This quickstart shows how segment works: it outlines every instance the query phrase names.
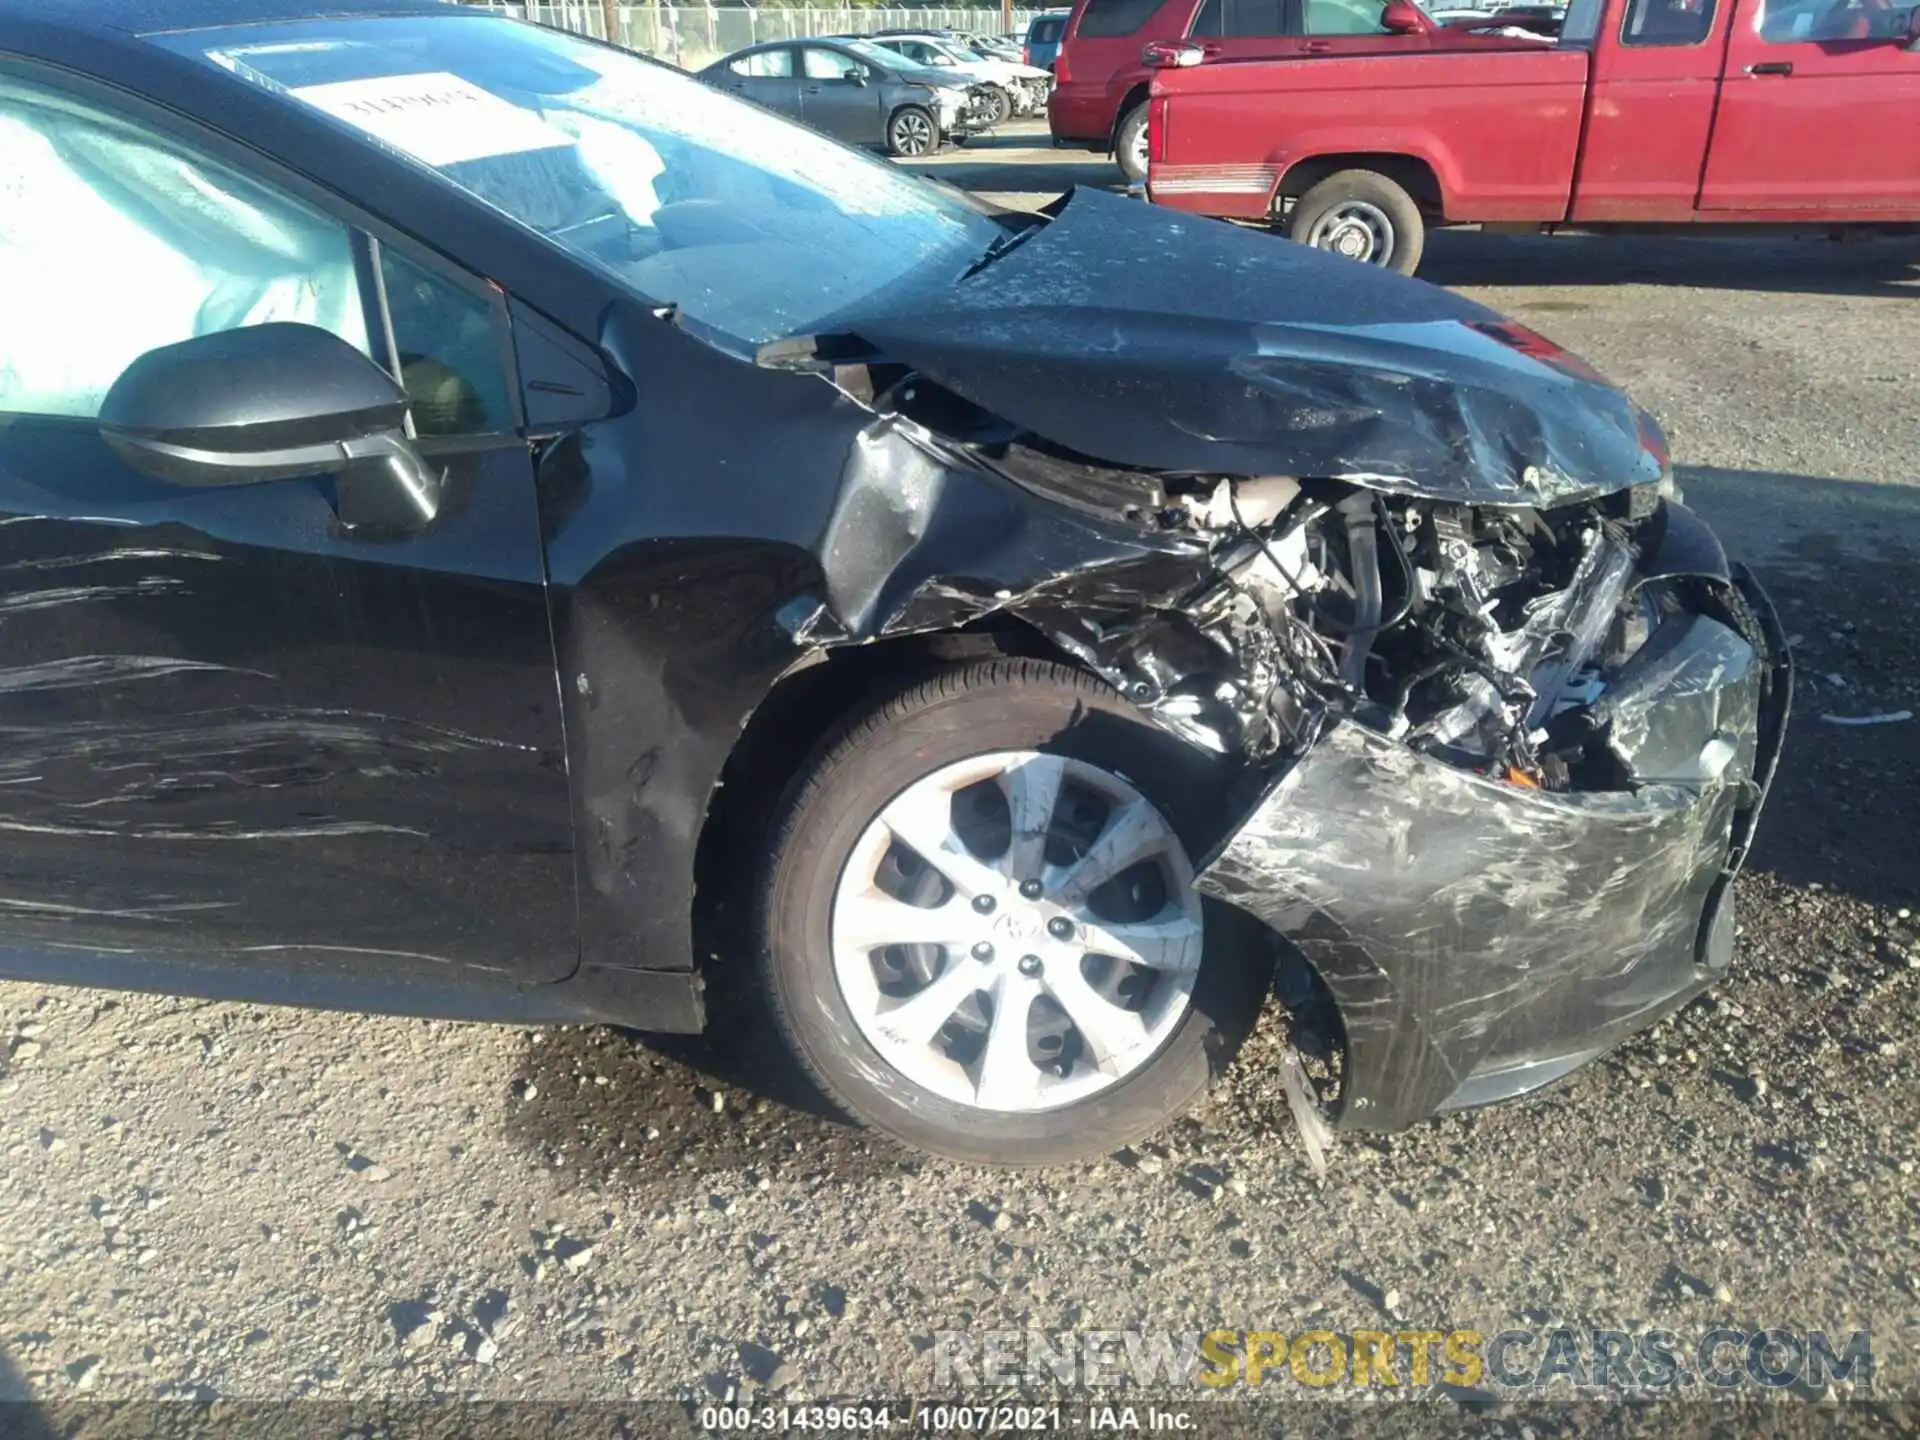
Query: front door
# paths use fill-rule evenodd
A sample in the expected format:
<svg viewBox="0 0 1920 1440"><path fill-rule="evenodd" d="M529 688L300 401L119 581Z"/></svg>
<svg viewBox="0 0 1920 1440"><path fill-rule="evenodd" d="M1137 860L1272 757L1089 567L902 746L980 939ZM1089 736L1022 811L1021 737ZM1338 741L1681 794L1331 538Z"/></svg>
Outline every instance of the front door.
<svg viewBox="0 0 1920 1440"><path fill-rule="evenodd" d="M725 73L724 88L764 107L795 119L801 119L800 88L795 69L795 56L792 48L785 46L749 52L730 62Z"/></svg>
<svg viewBox="0 0 1920 1440"><path fill-rule="evenodd" d="M821 132L850 143L873 145L884 139L877 89L871 72L859 60L829 47L807 46L801 49L801 98L803 122Z"/></svg>
<svg viewBox="0 0 1920 1440"><path fill-rule="evenodd" d="M1430 37L1389 31L1380 23L1384 5L1373 0L1206 0L1194 17L1190 35L1212 59L1292 58L1296 56L1398 53L1431 48Z"/></svg>
<svg viewBox="0 0 1920 1440"><path fill-rule="evenodd" d="M1614 30L1595 35L1585 140L1581 147L1572 217L1575 221L1682 222L1692 219L1714 120L1731 0L1626 0Z"/></svg>
<svg viewBox="0 0 1920 1440"><path fill-rule="evenodd" d="M0 969L45 971L50 958L71 981L128 958L190 959L284 976L289 997L323 998L328 980L541 982L566 976L576 961L571 821L531 463L509 381L504 306L481 284L359 230L146 115L0 65L0 499ZM276 320L325 327L397 373L411 395L419 449L446 470L447 498L435 520L410 533L363 534L342 526L327 478L185 488L134 471L104 441L94 418L115 377L142 352L199 335Z"/></svg>
<svg viewBox="0 0 1920 1440"><path fill-rule="evenodd" d="M1920 114L1920 51L1912 48L1907 34L1913 7L1880 0L1743 0L1729 45L1700 202L1702 211L1802 212L1821 219L1872 218L1875 213L1920 216L1920 150L1914 139Z"/></svg>

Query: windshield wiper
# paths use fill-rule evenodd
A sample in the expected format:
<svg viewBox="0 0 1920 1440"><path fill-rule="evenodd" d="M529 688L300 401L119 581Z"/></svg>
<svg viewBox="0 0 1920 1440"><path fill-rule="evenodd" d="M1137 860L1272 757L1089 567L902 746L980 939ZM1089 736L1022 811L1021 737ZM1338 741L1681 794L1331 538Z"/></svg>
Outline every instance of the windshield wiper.
<svg viewBox="0 0 1920 1440"><path fill-rule="evenodd" d="M971 264L958 278L962 281L971 278L987 268L1043 227L1038 223L1032 223L1019 230L1004 233L993 241L979 258Z"/></svg>

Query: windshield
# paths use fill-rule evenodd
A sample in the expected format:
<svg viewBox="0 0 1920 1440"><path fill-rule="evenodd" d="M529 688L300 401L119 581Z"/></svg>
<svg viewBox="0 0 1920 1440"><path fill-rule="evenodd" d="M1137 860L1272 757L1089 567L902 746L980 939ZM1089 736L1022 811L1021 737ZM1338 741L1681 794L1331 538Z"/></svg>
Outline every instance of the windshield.
<svg viewBox="0 0 1920 1440"><path fill-rule="evenodd" d="M653 302L674 304L683 319L747 349L783 336L826 329L831 318L884 292L911 292L949 283L1004 232L982 211L887 164L637 56L494 15L314 21L173 34L155 42L203 59L324 114L368 140L430 169Z"/></svg>
<svg viewBox="0 0 1920 1440"><path fill-rule="evenodd" d="M930 38L925 42L939 56L944 56L949 63L970 64L975 63L977 58L962 45L937 38Z"/></svg>
<svg viewBox="0 0 1920 1440"><path fill-rule="evenodd" d="M837 42L845 49L889 69L898 69L906 58L898 51L866 39L849 39Z"/></svg>

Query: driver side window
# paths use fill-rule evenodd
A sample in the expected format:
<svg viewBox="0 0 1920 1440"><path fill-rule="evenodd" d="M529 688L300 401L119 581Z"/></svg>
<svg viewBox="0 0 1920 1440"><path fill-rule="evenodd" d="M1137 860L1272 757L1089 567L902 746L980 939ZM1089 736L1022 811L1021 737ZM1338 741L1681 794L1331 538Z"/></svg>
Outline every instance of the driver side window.
<svg viewBox="0 0 1920 1440"><path fill-rule="evenodd" d="M730 64L729 68L734 74L748 78L793 78L792 50L783 48L757 52L741 57Z"/></svg>
<svg viewBox="0 0 1920 1440"><path fill-rule="evenodd" d="M811 46L802 52L803 65L806 79L845 81L849 71L865 71L859 62L839 52Z"/></svg>
<svg viewBox="0 0 1920 1440"><path fill-rule="evenodd" d="M1387 33L1381 22L1383 4L1378 0L1304 0L1304 32L1309 35L1373 35Z"/></svg>
<svg viewBox="0 0 1920 1440"><path fill-rule="evenodd" d="M0 412L91 418L121 370L149 349L228 329L280 320L315 325L372 354L349 228L140 128L41 89L0 79L0 291Z"/></svg>
<svg viewBox="0 0 1920 1440"><path fill-rule="evenodd" d="M223 331L279 321L317 326L395 370L412 399L416 431L423 436L486 433L514 428L497 323L490 302L393 251L364 244L351 227L158 131L36 85L0 78L0 314L0 413L91 420L120 372L148 350ZM374 253L386 308L367 302ZM398 355L387 353L388 318Z"/></svg>
<svg viewBox="0 0 1920 1440"><path fill-rule="evenodd" d="M1622 23L1621 44L1630 47L1683 47L1704 43L1711 31L1714 12L1714 0L1633 0Z"/></svg>
<svg viewBox="0 0 1920 1440"><path fill-rule="evenodd" d="M1759 34L1764 43L1783 44L1848 40L1900 39L1908 34L1913 9L1869 0L1766 0L1758 24Z"/></svg>
<svg viewBox="0 0 1920 1440"><path fill-rule="evenodd" d="M1250 38L1282 36L1294 33L1288 25L1286 0L1206 0L1193 25L1191 35L1203 38Z"/></svg>

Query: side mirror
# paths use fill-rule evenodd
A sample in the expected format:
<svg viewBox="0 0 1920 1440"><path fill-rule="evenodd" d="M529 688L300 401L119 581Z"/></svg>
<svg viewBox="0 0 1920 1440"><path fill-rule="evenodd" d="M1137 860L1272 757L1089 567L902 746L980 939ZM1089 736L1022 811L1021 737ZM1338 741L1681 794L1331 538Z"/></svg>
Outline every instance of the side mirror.
<svg viewBox="0 0 1920 1440"><path fill-rule="evenodd" d="M844 73L844 78L856 86L864 87L867 83L866 71L858 67L850 67Z"/></svg>
<svg viewBox="0 0 1920 1440"><path fill-rule="evenodd" d="M346 526L417 530L434 519L441 503L441 477L418 453L405 431L409 399L393 378L341 339L317 326L275 322L215 333L147 351L126 368L105 396L99 417L103 438L122 460L147 475L179 486L220 486L327 475L337 478L336 511Z"/></svg>
<svg viewBox="0 0 1920 1440"><path fill-rule="evenodd" d="M1389 0L1382 11L1380 23L1384 31L1395 34L1413 35L1430 33L1433 27L1425 13L1411 0Z"/></svg>
<svg viewBox="0 0 1920 1440"><path fill-rule="evenodd" d="M1907 43L1905 48L1909 50L1920 51L1920 4L1916 4L1909 12L1907 30Z"/></svg>

